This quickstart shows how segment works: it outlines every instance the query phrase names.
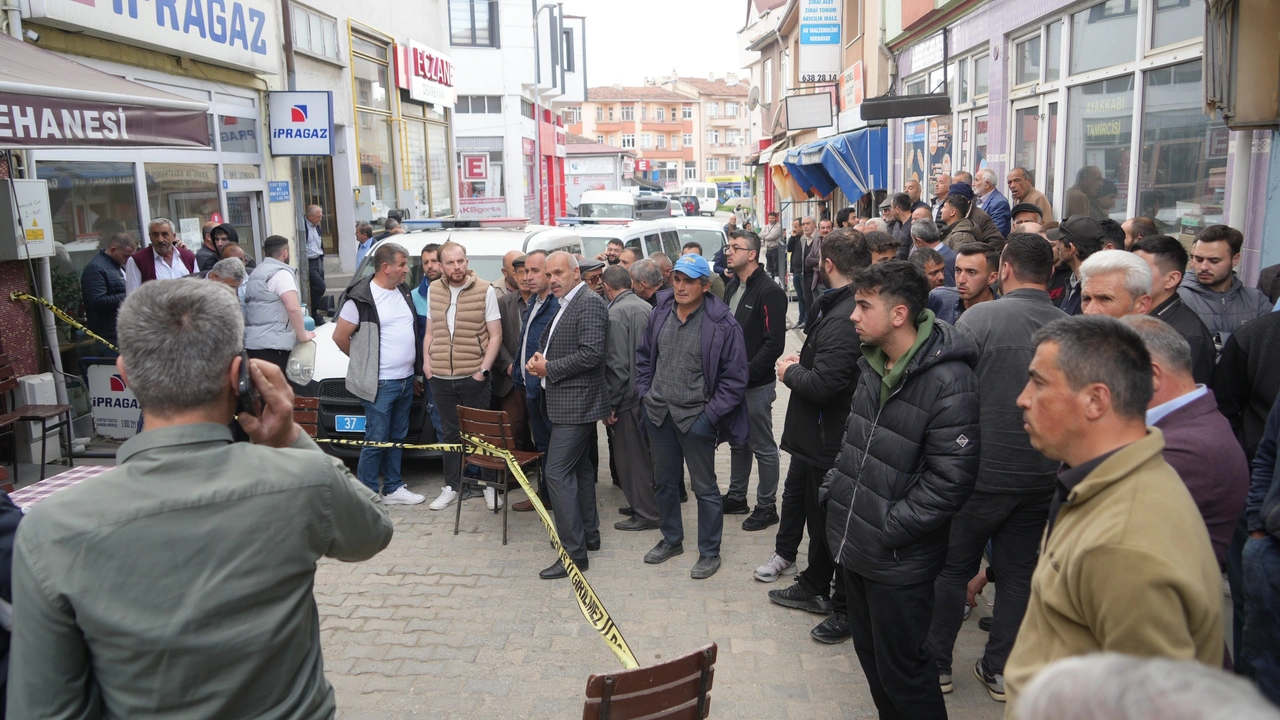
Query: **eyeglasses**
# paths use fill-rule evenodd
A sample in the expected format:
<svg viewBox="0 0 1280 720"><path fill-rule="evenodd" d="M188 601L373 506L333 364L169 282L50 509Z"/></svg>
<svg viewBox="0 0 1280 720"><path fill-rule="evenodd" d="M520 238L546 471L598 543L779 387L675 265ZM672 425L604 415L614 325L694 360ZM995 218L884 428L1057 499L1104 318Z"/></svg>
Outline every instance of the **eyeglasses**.
<svg viewBox="0 0 1280 720"><path fill-rule="evenodd" d="M750 251L750 248L743 246L728 245L727 247L730 252L745 252Z"/></svg>

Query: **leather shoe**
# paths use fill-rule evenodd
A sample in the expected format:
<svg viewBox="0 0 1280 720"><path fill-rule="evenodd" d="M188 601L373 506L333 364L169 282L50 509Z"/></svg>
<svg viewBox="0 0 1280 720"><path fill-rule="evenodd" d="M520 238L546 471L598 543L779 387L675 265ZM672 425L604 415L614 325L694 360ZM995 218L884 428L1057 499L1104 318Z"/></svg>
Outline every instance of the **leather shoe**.
<svg viewBox="0 0 1280 720"><path fill-rule="evenodd" d="M587 550L592 552L600 550L601 546L600 540L593 541L586 541L585 544Z"/></svg>
<svg viewBox="0 0 1280 720"><path fill-rule="evenodd" d="M670 545L661 539L644 557L644 562L650 564L658 564L683 553L683 549L682 544Z"/></svg>
<svg viewBox="0 0 1280 720"><path fill-rule="evenodd" d="M561 561L557 560L554 564L538 573L541 579L552 580L568 577L568 573ZM586 572L589 568L589 560L584 559L580 561L574 561L574 563L580 571Z"/></svg>
<svg viewBox="0 0 1280 720"><path fill-rule="evenodd" d="M614 524L615 529L623 531L641 531L659 528L657 523L651 523L638 517L632 517Z"/></svg>
<svg viewBox="0 0 1280 720"><path fill-rule="evenodd" d="M530 500L525 500L512 504L510 509L515 512L531 512L535 508Z"/></svg>
<svg viewBox="0 0 1280 720"><path fill-rule="evenodd" d="M624 516L633 517L635 514L635 509L629 506L617 508L619 513Z"/></svg>
<svg viewBox="0 0 1280 720"><path fill-rule="evenodd" d="M719 568L721 563L719 556L700 556L699 560L696 562L691 571L691 579L706 579L714 575Z"/></svg>
<svg viewBox="0 0 1280 720"><path fill-rule="evenodd" d="M811 636L814 640L826 644L837 644L845 642L852 637L851 624L847 614L836 610L825 620L811 630Z"/></svg>

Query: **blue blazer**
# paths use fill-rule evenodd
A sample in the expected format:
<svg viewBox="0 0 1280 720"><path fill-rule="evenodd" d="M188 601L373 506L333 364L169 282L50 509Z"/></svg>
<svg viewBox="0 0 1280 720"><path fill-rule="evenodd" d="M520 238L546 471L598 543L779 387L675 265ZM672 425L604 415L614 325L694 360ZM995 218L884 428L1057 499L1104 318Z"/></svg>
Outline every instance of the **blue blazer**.
<svg viewBox="0 0 1280 720"><path fill-rule="evenodd" d="M539 378L530 378L531 382L526 382L523 373L524 366L538 349L541 336L559 310L559 299L553 294L548 293L546 301L542 305L536 317L532 316L537 301L529 302L522 316L520 343L524 343L527 335L527 343L522 346L527 349L521 354L519 349L522 345L517 344L517 352L522 355L513 364L511 376L515 383L525 387L526 399L535 399L540 397L542 390Z"/></svg>
<svg viewBox="0 0 1280 720"><path fill-rule="evenodd" d="M980 207L990 216L1001 233L1007 237L1011 228L1011 210L1009 202L998 189L993 189L983 202L979 203Z"/></svg>

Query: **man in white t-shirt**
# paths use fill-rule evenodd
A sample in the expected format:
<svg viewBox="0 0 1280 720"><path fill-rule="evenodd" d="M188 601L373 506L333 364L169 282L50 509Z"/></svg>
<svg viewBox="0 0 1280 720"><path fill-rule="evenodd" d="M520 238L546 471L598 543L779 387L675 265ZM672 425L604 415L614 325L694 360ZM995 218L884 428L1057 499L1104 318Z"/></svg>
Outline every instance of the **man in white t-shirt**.
<svg viewBox="0 0 1280 720"><path fill-rule="evenodd" d="M502 346L501 313L494 288L470 270L465 247L450 240L439 247L438 256L443 274L440 279L429 283L424 348L424 368L441 421L444 443L461 443L457 410L458 406L489 409L492 389L490 374ZM461 475L460 453L445 452L444 456L445 486L437 499L430 504L431 510L440 510L457 501ZM500 508L500 501L491 487L484 490L488 509Z"/></svg>
<svg viewBox="0 0 1280 720"><path fill-rule="evenodd" d="M408 288L404 283L408 270L407 251L398 244L384 243L373 252L375 274L353 285L346 293L347 299L340 310L333 337L334 344L350 358L345 387L363 403L365 414L365 441L403 443L408 431L410 409L415 392L421 392L421 384L416 378L422 366L421 337L418 333L417 314ZM385 504L421 504L426 498L407 489L401 477L401 449L364 447L361 452L356 475L366 486L380 493Z"/></svg>
<svg viewBox="0 0 1280 720"><path fill-rule="evenodd" d="M249 357L266 360L280 367L283 373L287 370L288 358L295 344L312 340L314 333L306 330L296 280L297 269L289 265L290 254L289 239L279 235L272 235L263 242L264 260L250 275L243 288L246 324L245 331L245 347Z"/></svg>

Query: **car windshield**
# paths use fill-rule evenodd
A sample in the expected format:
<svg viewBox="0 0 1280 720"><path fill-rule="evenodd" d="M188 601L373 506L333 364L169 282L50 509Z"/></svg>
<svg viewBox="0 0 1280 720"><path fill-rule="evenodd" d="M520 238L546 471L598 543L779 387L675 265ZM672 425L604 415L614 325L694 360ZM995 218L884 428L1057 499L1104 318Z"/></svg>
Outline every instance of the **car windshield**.
<svg viewBox="0 0 1280 720"><path fill-rule="evenodd" d="M469 260L469 269L476 272L478 277L491 283L497 283L502 281L502 258L494 256L471 256ZM408 262L410 271L406 282L412 287L416 287L420 282L422 274L421 254L409 256ZM366 278L374 273L371 253L364 261L353 278L352 283Z"/></svg>
<svg viewBox="0 0 1280 720"><path fill-rule="evenodd" d="M579 206L579 216L585 218L633 218L634 211L633 206L626 204L602 203L584 203Z"/></svg>
<svg viewBox="0 0 1280 720"><path fill-rule="evenodd" d="M602 237L582 237L583 255L586 257L593 258L603 253L606 249L612 238Z"/></svg>
<svg viewBox="0 0 1280 720"><path fill-rule="evenodd" d="M681 228L679 234L681 247L690 242L696 242L702 247L704 256L710 257L720 250L725 244L723 232L718 230Z"/></svg>

